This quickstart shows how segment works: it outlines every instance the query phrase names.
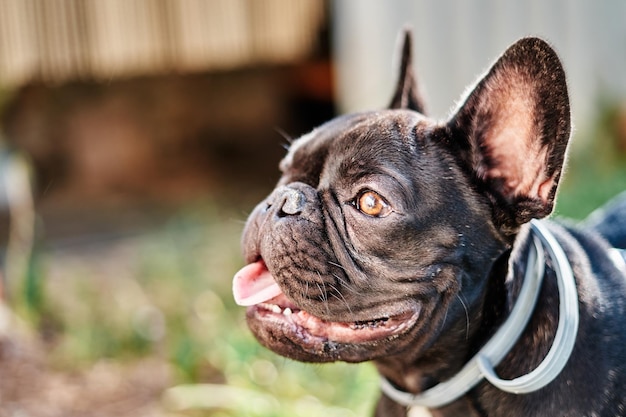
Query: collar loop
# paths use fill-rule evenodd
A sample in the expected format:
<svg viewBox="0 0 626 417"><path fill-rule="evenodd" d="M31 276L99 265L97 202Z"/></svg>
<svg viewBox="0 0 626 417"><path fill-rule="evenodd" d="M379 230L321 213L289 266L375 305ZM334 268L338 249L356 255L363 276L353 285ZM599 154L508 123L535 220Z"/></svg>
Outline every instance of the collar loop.
<svg viewBox="0 0 626 417"><path fill-rule="evenodd" d="M419 394L413 394L398 390L384 376L381 381L381 388L389 398L405 406L418 406L437 408L448 404L462 396L484 379L503 391L518 394L529 393L540 389L555 379L563 369L569 358L573 349L577 335L579 318L578 295L572 269L562 248L547 227L537 220L532 220L530 224L533 238L527 261L527 267L520 293L509 316L493 336L467 364L454 377ZM511 380L504 380L498 377L494 369L517 342L532 315L539 293L544 273L545 260L542 242L554 264L559 292L559 321L553 344L543 361L530 373Z"/></svg>

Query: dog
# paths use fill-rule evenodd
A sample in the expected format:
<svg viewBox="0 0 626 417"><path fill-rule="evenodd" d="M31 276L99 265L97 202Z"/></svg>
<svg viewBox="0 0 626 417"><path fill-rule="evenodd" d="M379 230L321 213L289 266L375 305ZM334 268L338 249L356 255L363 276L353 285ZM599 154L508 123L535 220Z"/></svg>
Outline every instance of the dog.
<svg viewBox="0 0 626 417"><path fill-rule="evenodd" d="M377 417L405 417L412 406L426 406L434 416L626 416L626 265L621 251L611 247L626 242L626 197L619 198L584 227L545 219L552 211L571 132L569 100L564 70L553 48L538 38L523 38L508 48L468 92L445 122L428 119L413 70L410 32L405 32L399 80L388 109L339 116L294 141L280 165L282 175L275 189L250 215L243 232L242 243L246 265L233 278L235 302L245 307L248 326L261 344L282 356L305 362L373 362L381 375L383 392L374 412Z"/></svg>

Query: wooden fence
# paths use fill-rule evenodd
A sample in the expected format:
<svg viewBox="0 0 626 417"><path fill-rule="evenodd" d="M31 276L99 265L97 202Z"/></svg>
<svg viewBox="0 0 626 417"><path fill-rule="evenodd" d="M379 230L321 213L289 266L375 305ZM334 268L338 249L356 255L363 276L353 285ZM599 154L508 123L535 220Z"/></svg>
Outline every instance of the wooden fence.
<svg viewBox="0 0 626 417"><path fill-rule="evenodd" d="M294 61L307 55L315 46L319 29L325 18L325 2L318 0L29 0L0 0L0 86L16 86L32 81L60 82L70 79L105 79L171 71L182 72L230 68L261 63L281 63Z"/></svg>

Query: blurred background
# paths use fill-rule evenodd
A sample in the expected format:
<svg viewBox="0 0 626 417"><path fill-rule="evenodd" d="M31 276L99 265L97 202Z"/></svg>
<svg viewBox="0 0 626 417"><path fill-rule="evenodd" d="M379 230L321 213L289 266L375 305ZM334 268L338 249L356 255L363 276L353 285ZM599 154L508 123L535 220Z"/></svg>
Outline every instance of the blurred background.
<svg viewBox="0 0 626 417"><path fill-rule="evenodd" d="M568 76L576 132L555 215L580 219L626 187L626 3L620 0L595 2L560 0L553 1L319 0L0 0L0 416L369 416L377 397L377 376L370 365L304 365L280 358L258 346L246 328L243 309L235 307L230 294L231 276L240 268L239 237L248 212L273 186L278 177L277 165L289 141L338 113L386 107L396 79L398 32L409 25L415 32L415 65L433 117L443 120L465 89L507 46L522 36L535 35L549 40L561 56Z"/></svg>

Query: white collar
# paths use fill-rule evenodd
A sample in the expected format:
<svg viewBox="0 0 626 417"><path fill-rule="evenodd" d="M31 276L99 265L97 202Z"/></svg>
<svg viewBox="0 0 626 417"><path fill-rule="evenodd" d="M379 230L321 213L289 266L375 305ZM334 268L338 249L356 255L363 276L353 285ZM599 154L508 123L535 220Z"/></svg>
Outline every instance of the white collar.
<svg viewBox="0 0 626 417"><path fill-rule="evenodd" d="M404 406L421 406L431 408L437 408L448 404L464 395L484 378L500 390L516 394L529 393L540 389L555 379L563 369L569 358L574 346L579 324L578 297L576 285L571 267L562 248L545 225L533 219L530 224L533 235L531 249L528 254L527 268L518 298L509 316L493 336L481 349L454 377L419 394L413 394L398 390L384 376L380 386L387 397ZM552 261L556 274L559 293L559 322L552 346L543 361L530 373L511 380L501 380L493 370L501 361L515 344L526 326L533 312L541 286L545 263L542 242Z"/></svg>

